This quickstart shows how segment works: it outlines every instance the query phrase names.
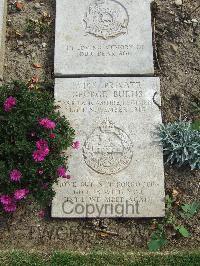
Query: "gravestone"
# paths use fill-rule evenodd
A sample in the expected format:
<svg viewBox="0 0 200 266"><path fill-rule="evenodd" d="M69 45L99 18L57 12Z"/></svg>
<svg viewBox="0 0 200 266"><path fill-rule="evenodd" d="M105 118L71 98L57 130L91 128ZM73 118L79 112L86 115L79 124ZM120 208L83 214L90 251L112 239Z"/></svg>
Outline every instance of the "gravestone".
<svg viewBox="0 0 200 266"><path fill-rule="evenodd" d="M4 63L5 45L5 40L6 22L6 13L7 1L5 0L0 0L0 81L3 77L3 71Z"/></svg>
<svg viewBox="0 0 200 266"><path fill-rule="evenodd" d="M70 180L61 178L55 188L56 194L52 206L52 216L61 218L78 217L159 217L164 216L164 177L162 148L159 144L156 133L156 126L161 123L160 100L160 87L159 78L151 77L92 77L88 78L57 78L55 84L55 97L59 104L61 112L67 117L76 131L76 138L81 142L81 147L78 151L71 149L69 153L69 170L72 177Z"/></svg>
<svg viewBox="0 0 200 266"><path fill-rule="evenodd" d="M154 71L153 64L152 31L151 23L150 0L86 0L82 1L78 0L57 0L56 20L55 67L55 76L86 75L153 75Z"/></svg>

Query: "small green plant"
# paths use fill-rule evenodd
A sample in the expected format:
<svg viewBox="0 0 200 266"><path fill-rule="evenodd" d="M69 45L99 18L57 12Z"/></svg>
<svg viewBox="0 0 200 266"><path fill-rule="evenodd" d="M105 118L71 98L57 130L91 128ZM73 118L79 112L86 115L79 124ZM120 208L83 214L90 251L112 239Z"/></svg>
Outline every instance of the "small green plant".
<svg viewBox="0 0 200 266"><path fill-rule="evenodd" d="M173 198L168 195L166 197L166 213L165 217L162 222L160 222L154 221L154 224L155 230L152 234L150 240L148 244L148 247L150 251L155 251L160 250L163 246L167 244L167 233L169 228L175 232L175 234L179 233L178 234L186 238L190 236L190 234L183 224L183 220L182 222L174 213L175 210L173 206L175 202ZM196 215L199 209L199 203L194 202L190 204L185 204L181 206L180 216L184 219L194 217L192 216Z"/></svg>
<svg viewBox="0 0 200 266"><path fill-rule="evenodd" d="M200 131L200 120L196 120L191 124L191 128L194 130L196 130Z"/></svg>
<svg viewBox="0 0 200 266"><path fill-rule="evenodd" d="M200 113L200 100L198 98L194 98L191 104L192 106L192 111L195 115L199 115Z"/></svg>
<svg viewBox="0 0 200 266"><path fill-rule="evenodd" d="M55 106L53 97L49 93L39 91L31 90L25 85L16 81L14 84L7 85L0 87L0 172L0 210L9 213L14 212L22 200L28 197L37 201L41 206L45 206L49 204L55 194L52 187L59 177L71 178L65 166L67 158L62 151L72 146L76 149L78 146L78 142L73 142L74 135L74 131L70 126L65 117L60 115Z"/></svg>
<svg viewBox="0 0 200 266"><path fill-rule="evenodd" d="M192 170L196 169L200 169L200 131L192 128L191 122L174 122L176 123L171 123L164 125L159 126L159 136L163 144L164 156L166 160L166 163L177 164L179 167L185 165L190 165Z"/></svg>
<svg viewBox="0 0 200 266"><path fill-rule="evenodd" d="M186 204L182 206L181 205L182 211L180 213L181 217L184 218L191 218L195 216L193 215L196 215L200 208L200 203L198 202L194 202L190 204Z"/></svg>
<svg viewBox="0 0 200 266"><path fill-rule="evenodd" d="M28 19L26 25L26 31L31 34L39 35L44 34L48 31L49 27L49 24L46 22L42 20L40 20Z"/></svg>
<svg viewBox="0 0 200 266"><path fill-rule="evenodd" d="M162 224L156 224L157 228L155 232L153 233L152 233L150 241L148 244L148 247L151 252L159 250L165 245L167 244L166 233L165 235L164 225Z"/></svg>

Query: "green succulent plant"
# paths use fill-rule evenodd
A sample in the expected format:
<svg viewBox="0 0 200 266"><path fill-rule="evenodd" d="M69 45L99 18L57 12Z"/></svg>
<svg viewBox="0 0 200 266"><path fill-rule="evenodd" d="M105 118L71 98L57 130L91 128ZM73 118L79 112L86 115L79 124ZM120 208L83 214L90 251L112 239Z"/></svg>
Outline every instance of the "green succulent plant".
<svg viewBox="0 0 200 266"><path fill-rule="evenodd" d="M177 122L159 126L159 136L162 142L164 154L165 160L166 158L166 163L176 164L180 167L184 165L190 165L192 170L196 169L200 169L200 131L193 128L191 123L182 121L183 122Z"/></svg>

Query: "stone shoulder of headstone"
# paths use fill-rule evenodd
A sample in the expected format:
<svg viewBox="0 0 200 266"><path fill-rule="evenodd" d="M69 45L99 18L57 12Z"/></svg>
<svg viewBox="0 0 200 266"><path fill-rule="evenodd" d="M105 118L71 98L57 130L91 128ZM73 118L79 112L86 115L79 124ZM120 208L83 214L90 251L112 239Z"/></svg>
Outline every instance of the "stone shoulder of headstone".
<svg viewBox="0 0 200 266"><path fill-rule="evenodd" d="M86 0L82 1L78 0L56 0L56 19L55 50L55 76L85 75L153 75L154 71L153 60L152 30L151 19L150 0Z"/></svg>
<svg viewBox="0 0 200 266"><path fill-rule="evenodd" d="M0 0L0 80L4 79L3 78L4 59L5 53L5 43L6 25L6 21L7 5L7 1L5 0Z"/></svg>

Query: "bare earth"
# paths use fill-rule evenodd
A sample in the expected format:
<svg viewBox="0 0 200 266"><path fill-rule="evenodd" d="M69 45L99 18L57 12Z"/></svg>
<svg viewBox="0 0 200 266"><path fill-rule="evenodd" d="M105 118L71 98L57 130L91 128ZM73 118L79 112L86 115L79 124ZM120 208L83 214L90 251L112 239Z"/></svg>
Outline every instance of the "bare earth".
<svg viewBox="0 0 200 266"><path fill-rule="evenodd" d="M38 206L21 206L16 214L8 219L0 218L0 249L14 248L43 251L51 251L57 249L64 249L85 251L97 249L118 250L146 250L147 242L153 230L151 229L152 219L93 219L71 220L51 219L49 214L44 220L38 218ZM155 30L155 60L156 76L161 76L162 109L164 122L174 121L180 118L192 119L191 101L200 97L199 87L200 81L200 8L196 9L200 4L199 0L184 0L182 6L176 6L173 0L156 0L153 6L153 19ZM48 82L53 83L54 25L55 15L55 0L37 1L25 0L22 11L17 11L12 4L8 7L9 12L8 19L4 83L16 79L28 82L33 76L37 75L40 82ZM171 194L174 190L178 191L178 197L181 203L190 203L198 199L200 195L199 184L200 173L189 169L179 169L175 167L166 167L165 171L166 187L166 193ZM191 231L191 238L183 238L177 235L169 228L168 236L169 242L165 250L200 248L200 226L199 222L200 214L193 219L184 221L184 225ZM40 20L43 16L44 25L49 27L39 34L32 28L30 33L27 32L28 19ZM199 24L194 22L199 19ZM178 212L176 207L173 212ZM10 4L15 1L8 1ZM35 5L40 2L40 6Z"/></svg>

